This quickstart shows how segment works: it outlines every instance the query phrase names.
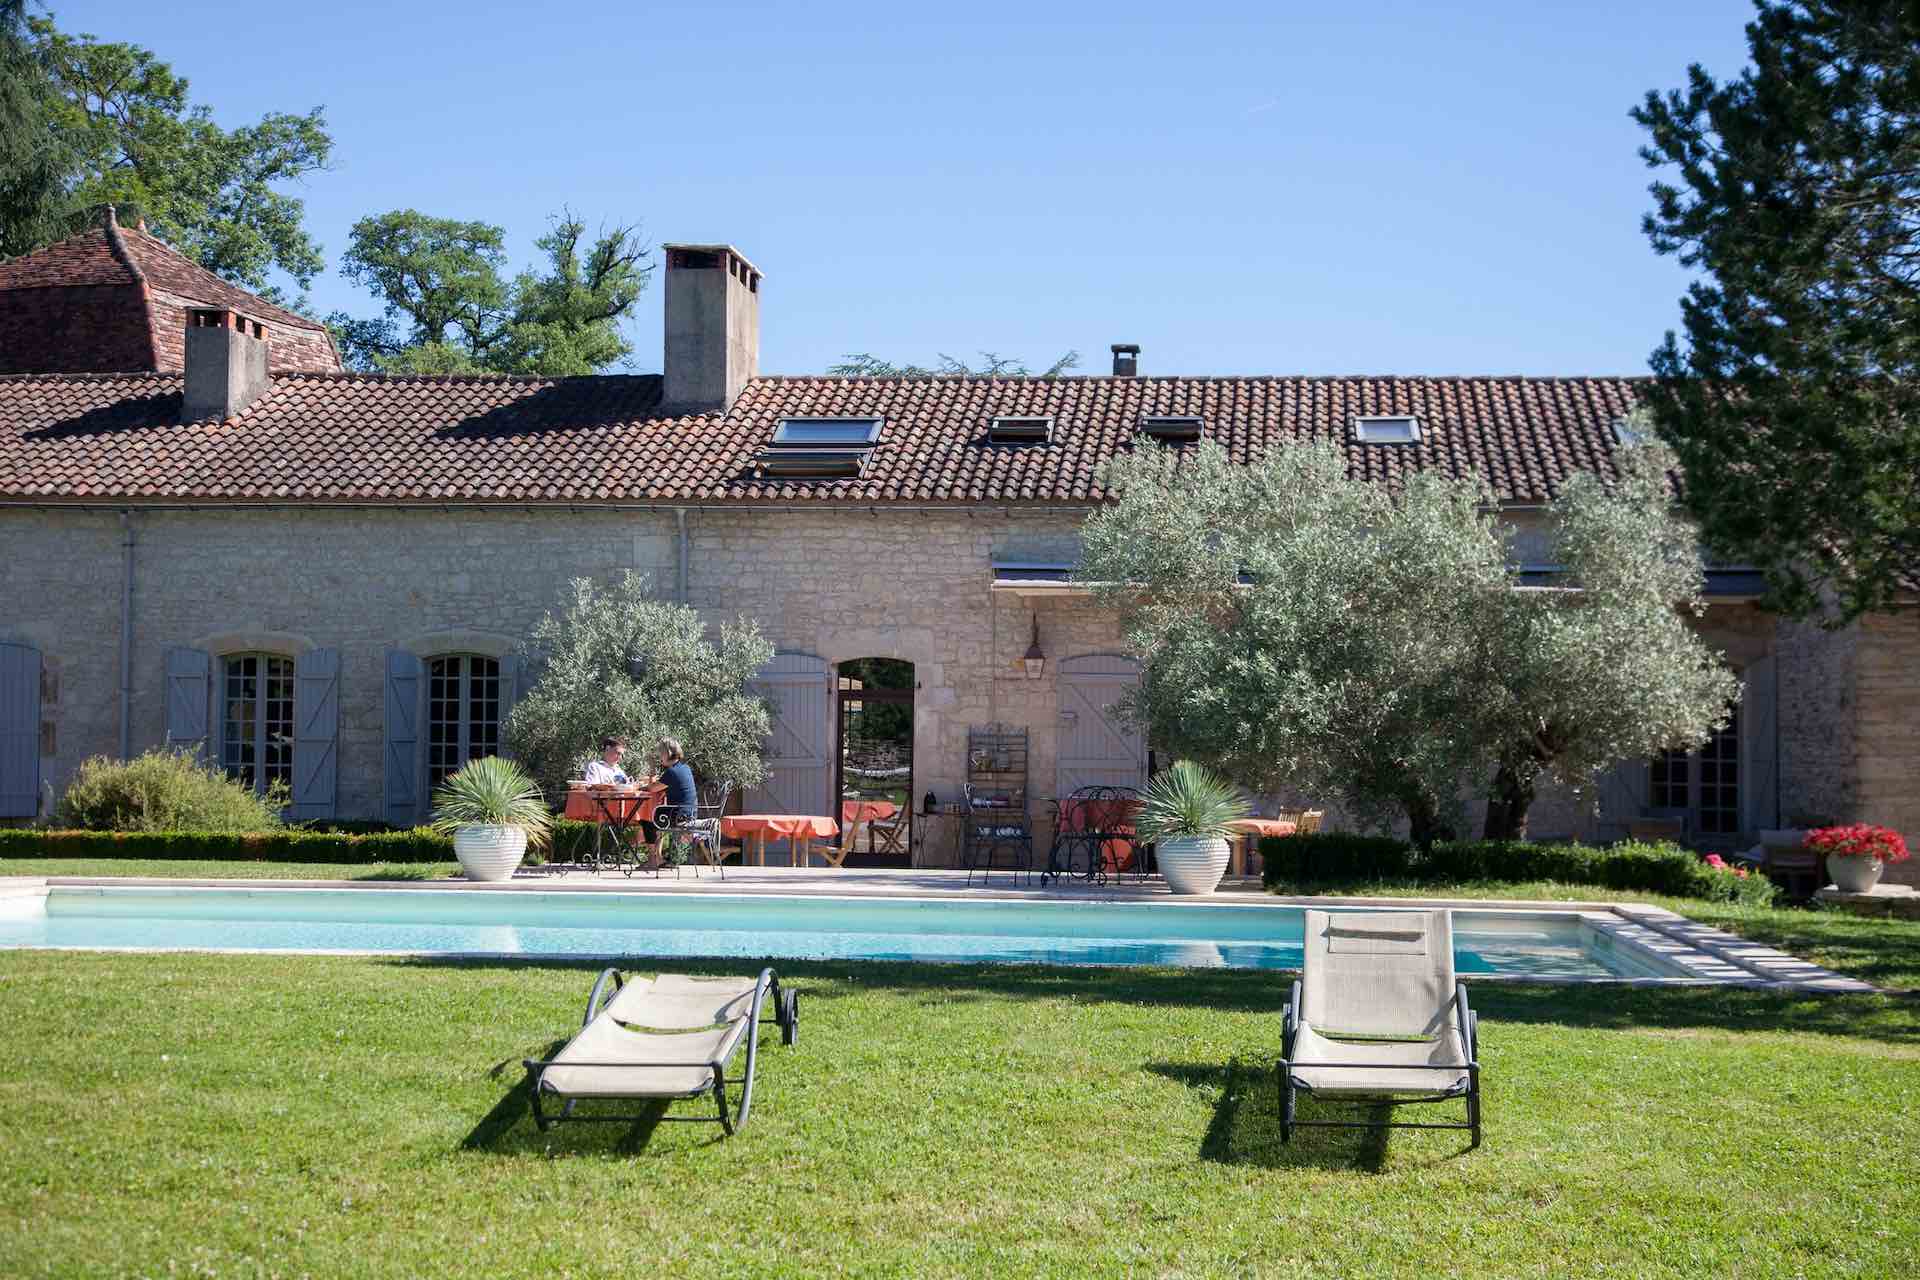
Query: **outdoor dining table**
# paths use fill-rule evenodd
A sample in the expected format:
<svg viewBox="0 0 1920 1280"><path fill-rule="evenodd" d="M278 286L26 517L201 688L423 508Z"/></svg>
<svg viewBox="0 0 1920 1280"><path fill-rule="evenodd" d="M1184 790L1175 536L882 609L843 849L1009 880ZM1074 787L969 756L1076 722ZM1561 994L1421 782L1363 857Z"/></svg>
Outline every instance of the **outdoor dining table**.
<svg viewBox="0 0 1920 1280"><path fill-rule="evenodd" d="M886 821L897 813L899 807L892 802L884 800L842 800L840 821L842 829L847 832L847 838L843 843L849 847L857 843L860 833L875 821Z"/></svg>
<svg viewBox="0 0 1920 1280"><path fill-rule="evenodd" d="M832 818L815 815L773 814L741 814L721 818L722 836L743 840L743 864L765 866L765 847L769 836L790 839L794 851L793 866L809 866L813 851L812 842L816 839L828 839L838 834L839 826ZM826 849L821 852L831 866L839 867L844 859L846 850Z"/></svg>
<svg viewBox="0 0 1920 1280"><path fill-rule="evenodd" d="M601 836L610 833L615 843L614 864L644 861L639 848L645 832L636 830L652 820L665 792L663 783L623 788L605 787L569 787L563 816L571 819L595 822L599 827L596 836L593 861L596 866L600 863Z"/></svg>
<svg viewBox="0 0 1920 1280"><path fill-rule="evenodd" d="M1246 855L1256 838L1268 836L1290 836L1297 833L1297 822L1281 819L1247 818L1230 822L1229 827L1239 838L1232 841L1229 874L1237 877L1244 874Z"/></svg>

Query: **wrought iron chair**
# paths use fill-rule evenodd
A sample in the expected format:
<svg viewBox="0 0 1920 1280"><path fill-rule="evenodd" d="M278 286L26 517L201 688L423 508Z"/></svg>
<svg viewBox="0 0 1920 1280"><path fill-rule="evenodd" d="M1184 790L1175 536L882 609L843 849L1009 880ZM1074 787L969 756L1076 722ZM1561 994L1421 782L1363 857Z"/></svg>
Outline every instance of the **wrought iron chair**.
<svg viewBox="0 0 1920 1280"><path fill-rule="evenodd" d="M720 879L724 881L724 855L720 825L731 791L731 782L722 782L700 785L695 818L687 819L673 811L663 809L656 814L656 827L672 841L688 847L719 872ZM694 864L696 876L700 868ZM675 870L678 876L680 866L676 865Z"/></svg>
<svg viewBox="0 0 1920 1280"><path fill-rule="evenodd" d="M1047 877L1080 876L1099 883L1130 868L1143 877L1148 873L1146 852L1136 839L1135 820L1142 798L1140 791L1129 787L1095 785L1080 788L1059 802L1059 813L1048 858Z"/></svg>
<svg viewBox="0 0 1920 1280"><path fill-rule="evenodd" d="M1033 854L1031 826L1025 807L1013 808L1010 796L982 793L969 783L964 786L965 799L962 862L968 872L967 884L971 884L974 871L980 871L985 882L999 863L999 855L1004 851L1007 855L1005 870L1025 872L1030 878L1033 872Z"/></svg>

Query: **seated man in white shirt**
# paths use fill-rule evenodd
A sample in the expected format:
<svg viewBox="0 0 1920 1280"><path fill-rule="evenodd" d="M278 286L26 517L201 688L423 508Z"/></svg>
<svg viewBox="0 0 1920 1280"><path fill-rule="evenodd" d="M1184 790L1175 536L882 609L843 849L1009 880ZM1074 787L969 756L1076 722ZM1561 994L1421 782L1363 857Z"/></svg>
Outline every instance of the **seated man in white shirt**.
<svg viewBox="0 0 1920 1280"><path fill-rule="evenodd" d="M607 737L600 743L601 757L589 763L585 771L585 780L588 785L605 784L626 785L630 779L619 766L626 747L624 740L617 737Z"/></svg>

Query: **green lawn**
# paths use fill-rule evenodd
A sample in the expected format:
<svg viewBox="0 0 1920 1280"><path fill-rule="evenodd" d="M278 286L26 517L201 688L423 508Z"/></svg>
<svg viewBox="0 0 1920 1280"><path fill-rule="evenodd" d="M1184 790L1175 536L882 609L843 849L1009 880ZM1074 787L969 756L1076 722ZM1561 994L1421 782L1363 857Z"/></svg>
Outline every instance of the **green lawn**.
<svg viewBox="0 0 1920 1280"><path fill-rule="evenodd" d="M802 996L802 1041L787 1050L769 1033L752 1124L726 1143L705 1125L578 1126L541 1136L527 1118L519 1059L549 1050L577 1024L592 968L332 958L0 952L0 1029L9 1053L0 1081L0 1275L48 1275L1113 1275L1898 1276L1920 1252L1920 1223L1904 1200L1920 1150L1920 1004L1896 997L1812 997L1730 990L1479 986L1489 1139L1467 1154L1455 1134L1310 1132L1282 1146L1270 1080L1284 980L1254 972L832 964L782 966Z"/></svg>

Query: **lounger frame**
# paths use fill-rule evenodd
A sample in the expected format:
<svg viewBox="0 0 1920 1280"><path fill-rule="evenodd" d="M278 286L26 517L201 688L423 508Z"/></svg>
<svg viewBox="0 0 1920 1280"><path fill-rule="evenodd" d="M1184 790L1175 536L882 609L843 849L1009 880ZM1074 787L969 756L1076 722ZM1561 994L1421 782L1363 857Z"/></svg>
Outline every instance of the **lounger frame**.
<svg viewBox="0 0 1920 1280"><path fill-rule="evenodd" d="M636 1093L624 1096L651 1101L690 1099L712 1094L716 1110L715 1115L653 1116L641 1113L610 1113L576 1114L576 1104L583 1099L552 1092L563 1101L557 1114L549 1114L542 1104L545 1069L557 1065L576 1068L645 1069L651 1067L687 1069L688 1062L649 1063L636 1061L606 1062L525 1058L534 1119L543 1133L561 1122L630 1123L648 1119L693 1123L718 1123L729 1137L748 1121L752 1105L761 1014L765 1001L771 997L783 1044L794 1045L798 1034L798 992L783 990L772 968L763 968L756 981L749 1007L744 1040L746 1059L742 1076L726 1077L726 1059L708 1062L709 1082L679 1093ZM615 967L603 970L592 987L582 1025L582 1031L596 1019L626 981ZM730 1114L727 1086L738 1086L738 1098ZM726 1056L729 1060L740 1051L738 1040ZM594 1097L592 1101L613 1101L618 1099Z"/></svg>
<svg viewBox="0 0 1920 1280"><path fill-rule="evenodd" d="M1294 1129L1304 1127L1348 1129L1436 1129L1469 1131L1472 1147L1477 1148L1482 1140L1481 1100L1477 1043L1477 1015L1470 1007L1464 982L1456 982L1453 1009L1460 1040L1467 1050L1467 1062L1428 1064L1414 1069L1403 1063L1330 1063L1315 1061L1305 1065L1316 1071L1406 1069L1466 1072L1466 1086L1430 1095L1387 1093L1375 1098L1320 1099L1323 1105L1372 1108L1387 1104L1398 1105L1466 1101L1466 1120L1458 1122L1426 1122L1303 1120L1296 1117L1297 1093L1313 1093L1311 1086L1293 1081L1292 1059L1297 1031L1304 1025L1301 1012L1304 983L1295 980L1283 1019L1283 1053L1276 1069L1280 1095L1282 1140L1290 1142Z"/></svg>

